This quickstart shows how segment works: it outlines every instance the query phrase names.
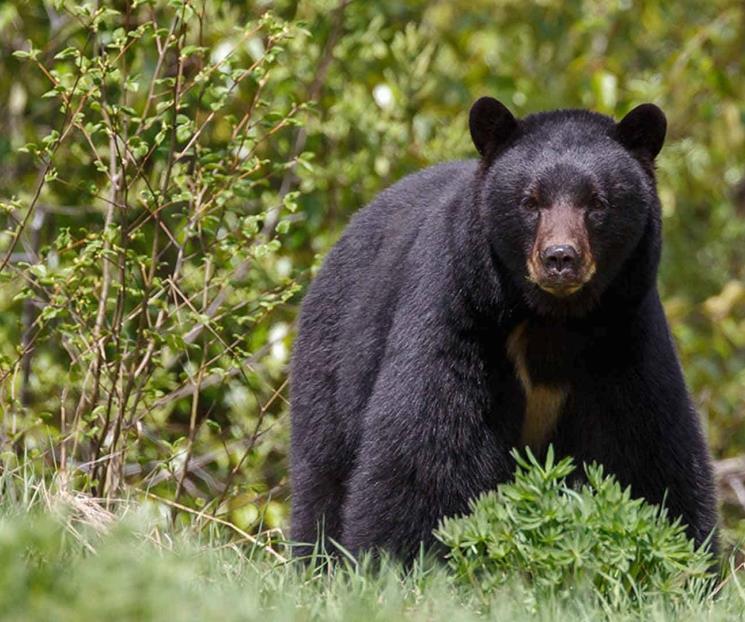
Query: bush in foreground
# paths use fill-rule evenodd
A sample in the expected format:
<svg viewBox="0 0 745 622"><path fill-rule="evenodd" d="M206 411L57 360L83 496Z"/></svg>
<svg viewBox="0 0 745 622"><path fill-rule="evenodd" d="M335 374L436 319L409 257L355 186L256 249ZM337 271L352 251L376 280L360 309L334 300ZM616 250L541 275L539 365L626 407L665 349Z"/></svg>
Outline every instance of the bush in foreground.
<svg viewBox="0 0 745 622"><path fill-rule="evenodd" d="M576 470L570 457L557 462L550 447L545 465L541 465L528 449L527 459L513 452L518 465L514 482L506 484L472 502L472 514L462 517L445 519L435 534L448 548L448 564L458 582L474 587L481 593L488 593L520 574L535 593L565 598L581 587L595 592L603 602L617 604L630 599L638 601L650 596L662 596L676 601L704 591L712 582L713 557L706 549L696 549L679 520L669 522L666 510L631 497L629 488L624 490L612 476L605 476L601 466L585 466L586 483L578 488L572 486L570 475Z"/></svg>

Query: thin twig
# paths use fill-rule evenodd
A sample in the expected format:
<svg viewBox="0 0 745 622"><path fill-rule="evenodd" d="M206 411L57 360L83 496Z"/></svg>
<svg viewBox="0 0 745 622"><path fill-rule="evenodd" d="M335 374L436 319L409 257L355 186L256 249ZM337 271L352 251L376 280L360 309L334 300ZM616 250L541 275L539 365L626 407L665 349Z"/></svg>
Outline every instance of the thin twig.
<svg viewBox="0 0 745 622"><path fill-rule="evenodd" d="M199 518L203 518L211 522L226 526L236 532L243 538L252 544L261 548L281 563L287 563L288 559L273 549L269 544L262 542L247 532L230 522L195 510L184 505L158 496L148 491L141 491L148 497L163 503L167 505L197 516Z"/></svg>

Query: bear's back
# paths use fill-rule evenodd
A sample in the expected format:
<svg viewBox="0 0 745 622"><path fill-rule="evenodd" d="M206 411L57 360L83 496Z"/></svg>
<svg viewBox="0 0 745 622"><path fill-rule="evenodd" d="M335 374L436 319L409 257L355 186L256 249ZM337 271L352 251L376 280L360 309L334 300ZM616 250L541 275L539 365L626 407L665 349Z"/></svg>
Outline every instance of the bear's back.
<svg viewBox="0 0 745 622"><path fill-rule="evenodd" d="M412 279L420 261L427 261L411 252L419 235L437 226L436 216L444 211L449 215L456 199L469 190L469 184L479 165L475 160L440 164L404 178L382 192L368 205L357 213L328 255L305 297L300 316L298 335L293 351L292 371L294 399L300 413L312 411L308 404L317 402L321 394L329 393L328 402L336 404L335 413L325 413L341 428L354 429L354 421L362 411L372 390L384 353L394 314L401 299L407 295L405 282ZM351 436L342 434L351 447L355 441Z"/></svg>
<svg viewBox="0 0 745 622"><path fill-rule="evenodd" d="M345 308L340 310L342 315L357 315L361 312L367 315L377 307L388 306L387 302L399 287L408 262L416 260L409 253L420 231L427 227L437 209L446 209L458 197L468 191L469 183L478 168L477 160L442 163L408 176L382 191L374 200L355 215L341 237L327 257L318 276L310 288L305 305L316 304L312 301L319 295L325 297L324 292L336 291L335 300Z"/></svg>

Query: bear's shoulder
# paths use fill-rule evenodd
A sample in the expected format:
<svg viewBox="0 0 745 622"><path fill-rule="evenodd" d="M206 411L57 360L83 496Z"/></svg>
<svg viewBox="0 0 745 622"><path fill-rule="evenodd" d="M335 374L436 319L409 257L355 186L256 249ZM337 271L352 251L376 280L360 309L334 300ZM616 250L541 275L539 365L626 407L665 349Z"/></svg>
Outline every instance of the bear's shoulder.
<svg viewBox="0 0 745 622"><path fill-rule="evenodd" d="M478 166L478 160L460 160L436 164L406 176L380 192L370 204L359 213L379 211L384 212L403 209L412 208L430 209L435 205L448 200L452 195L460 192L467 187L476 173Z"/></svg>
<svg viewBox="0 0 745 622"><path fill-rule="evenodd" d="M410 245L418 233L438 211L446 210L456 201L470 191L471 182L478 168L477 160L463 160L437 164L405 177L380 192L373 200L353 217L337 245L353 253L364 252L392 252L399 247Z"/></svg>

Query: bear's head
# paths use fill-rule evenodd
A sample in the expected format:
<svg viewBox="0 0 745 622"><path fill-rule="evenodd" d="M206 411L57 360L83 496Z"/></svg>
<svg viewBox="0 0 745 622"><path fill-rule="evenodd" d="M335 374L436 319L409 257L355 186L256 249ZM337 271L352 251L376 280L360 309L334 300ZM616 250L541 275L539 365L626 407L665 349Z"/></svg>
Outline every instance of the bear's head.
<svg viewBox="0 0 745 622"><path fill-rule="evenodd" d="M582 110L565 110L535 114L517 120L501 102L484 96L472 106L469 123L472 139L482 158L477 189L479 212L493 255L508 270L528 306L542 315L582 316L596 306L608 290L626 287L636 278L653 282L659 250L659 232L659 207L654 176L654 160L663 145L667 124L662 110L649 103L634 108L618 123L606 116ZM640 254L645 255L645 267L631 265ZM629 270L642 270L653 274L629 275ZM638 248L643 244L657 248Z"/></svg>

